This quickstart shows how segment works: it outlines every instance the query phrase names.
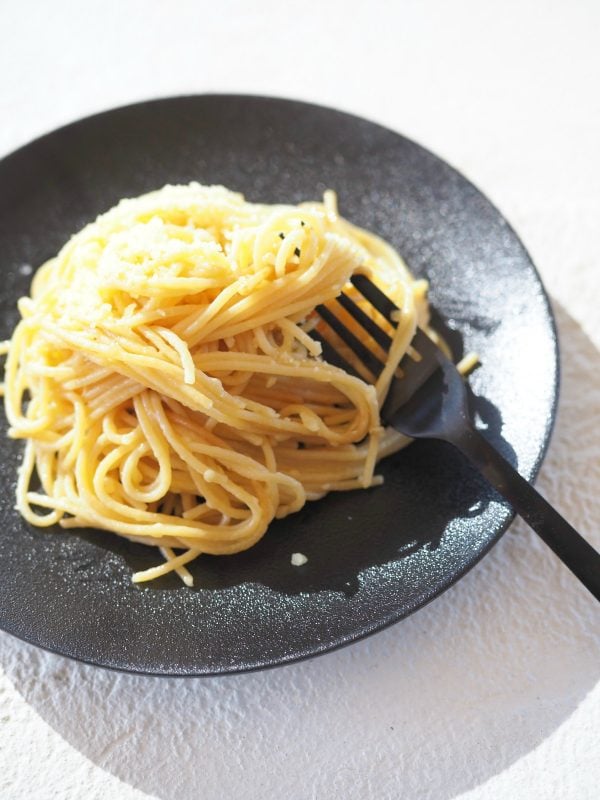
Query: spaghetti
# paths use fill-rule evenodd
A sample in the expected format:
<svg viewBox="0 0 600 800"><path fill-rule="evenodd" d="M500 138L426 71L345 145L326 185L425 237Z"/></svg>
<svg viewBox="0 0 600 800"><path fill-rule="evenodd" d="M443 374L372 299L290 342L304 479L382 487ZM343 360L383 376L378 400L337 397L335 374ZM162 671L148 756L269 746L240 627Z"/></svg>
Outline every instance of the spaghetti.
<svg viewBox="0 0 600 800"><path fill-rule="evenodd" d="M132 576L137 583L174 571L190 586L193 578L185 566L202 553L231 554L249 548L260 539L273 519L286 516L329 491L371 487L382 481L374 472L378 460L408 443L399 433L381 428L379 409L398 362L409 347L417 324L427 327L426 281L414 281L395 250L374 235L354 226L338 216L334 193L326 193L324 202L295 206L250 204L227 188L195 184L167 187L134 199L125 200L80 231L34 275L30 296L19 299L20 321L3 351L7 353L4 399L11 437L25 439L25 453L17 484L17 508L26 520L36 526L97 527L159 548L164 563ZM314 307L336 297L356 271L366 272L399 305L400 313L386 367L375 386L322 361L319 344L308 335L317 322Z"/></svg>

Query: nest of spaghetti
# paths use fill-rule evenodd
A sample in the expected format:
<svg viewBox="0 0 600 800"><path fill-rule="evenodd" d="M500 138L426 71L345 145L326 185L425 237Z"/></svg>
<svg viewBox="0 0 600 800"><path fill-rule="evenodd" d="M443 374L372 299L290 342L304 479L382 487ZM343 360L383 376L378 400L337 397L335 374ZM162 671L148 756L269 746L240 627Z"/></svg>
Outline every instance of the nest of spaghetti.
<svg viewBox="0 0 600 800"><path fill-rule="evenodd" d="M334 193L327 192L323 202L297 205L257 205L220 186L171 186L121 203L81 230L34 275L30 295L18 301L21 320L3 349L7 356L3 391L10 436L26 441L17 487L17 508L35 526L96 527L160 549L157 566L131 576L139 583L175 570L188 586L194 581L186 565L203 553L226 555L248 549L264 535L271 521L295 512L307 502L330 492L371 487L379 483L376 462L408 442L403 436L381 427L379 410L395 368L409 346L417 324L427 326L426 281L414 280L394 248L339 216ZM348 280L356 272L365 272L401 309L385 371L375 383L357 378L325 362L310 332L319 323L314 308L335 298L343 289L363 303Z"/></svg>

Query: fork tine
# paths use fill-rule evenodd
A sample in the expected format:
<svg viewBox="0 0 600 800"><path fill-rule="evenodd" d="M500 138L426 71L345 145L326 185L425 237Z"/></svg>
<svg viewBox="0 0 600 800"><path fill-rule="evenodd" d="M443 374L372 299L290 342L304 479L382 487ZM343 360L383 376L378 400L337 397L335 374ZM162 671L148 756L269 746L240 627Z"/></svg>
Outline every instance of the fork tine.
<svg viewBox="0 0 600 800"><path fill-rule="evenodd" d="M353 274L350 280L357 290L388 320L393 323L390 317L393 311L398 311L398 307L366 276L361 274Z"/></svg>
<svg viewBox="0 0 600 800"><path fill-rule="evenodd" d="M356 369L340 355L330 343L316 330L312 330L310 333L311 338L312 338L320 343L322 347L322 355L325 361L331 365L339 367L349 374L359 378L363 379Z"/></svg>
<svg viewBox="0 0 600 800"><path fill-rule="evenodd" d="M422 355L424 359L434 359L439 360L444 354L426 333L419 327L417 327L416 332L411 342L411 346Z"/></svg>
<svg viewBox="0 0 600 800"><path fill-rule="evenodd" d="M382 418L385 418L407 402L444 364L445 358L437 346L421 328L417 327L410 346L420 358L414 358L409 352L404 355L399 364L402 375L401 379L392 381L382 409ZM330 308L320 304L316 309L324 322L331 327L350 348L368 370L376 377L380 374L384 366L374 353L350 331ZM335 300L387 353L393 339L382 329L347 295L342 292ZM373 307L394 325L393 321L389 319L392 313L399 310L396 305L364 275L354 275L351 279L354 286ZM349 364L323 336L315 330L310 334L321 343L325 360L364 380L357 370Z"/></svg>
<svg viewBox="0 0 600 800"><path fill-rule="evenodd" d="M389 415L401 407L440 369L441 365L437 358L424 355L420 361L416 361L407 353L402 359L399 365L404 373L402 379L392 381L382 409L382 418L387 420ZM425 334L421 334L427 338Z"/></svg>
<svg viewBox="0 0 600 800"><path fill-rule="evenodd" d="M342 292L337 299L344 308L371 336L384 350L388 350L392 341L391 337L370 318L349 296Z"/></svg>
<svg viewBox="0 0 600 800"><path fill-rule="evenodd" d="M371 373L376 376L381 372L384 366L368 347L363 343L350 331L346 327L327 307L321 304L315 308L321 317L340 337L358 357Z"/></svg>
<svg viewBox="0 0 600 800"><path fill-rule="evenodd" d="M403 372L403 379L392 381L382 409L382 418L387 419L390 413L400 408L442 367L445 357L437 346L421 328L417 327L415 334L411 342L411 347L422 357L418 362L407 352L400 361L399 367Z"/></svg>

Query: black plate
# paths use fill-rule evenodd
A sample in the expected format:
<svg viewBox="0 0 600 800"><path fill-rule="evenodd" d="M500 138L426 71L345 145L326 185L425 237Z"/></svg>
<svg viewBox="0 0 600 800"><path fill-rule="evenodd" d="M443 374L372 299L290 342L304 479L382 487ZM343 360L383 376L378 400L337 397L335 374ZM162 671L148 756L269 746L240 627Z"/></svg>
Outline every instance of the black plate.
<svg viewBox="0 0 600 800"><path fill-rule="evenodd" d="M29 290L29 271L54 254L70 235L122 197L134 196L171 182L219 183L244 192L250 201L293 202L318 198L327 187L337 190L343 215L390 240L402 253L415 273L430 278L432 303L463 337L450 335L457 350L477 350L484 364L471 379L478 415L488 434L529 479L536 475L551 432L557 393L557 343L551 310L534 266L515 234L496 209L461 175L423 148L397 134L362 119L322 107L280 99L211 95L168 99L134 105L87 118L38 139L0 162L0 239L2 338L8 337L17 320L16 299ZM233 672L289 662L340 646L403 618L443 591L472 567L506 529L512 514L451 447L435 442L418 442L382 465L386 486L364 492L334 494L271 526L263 540L248 552L229 558L202 557L193 567L197 589L185 589L173 576L138 588L130 582L131 571L156 563L156 552L105 533L45 531L27 526L13 508L15 480L22 445L3 439L0 496L0 626L23 639L62 654L107 667L154 674L193 675ZM296 550L309 556L305 567L292 567L289 558Z"/></svg>

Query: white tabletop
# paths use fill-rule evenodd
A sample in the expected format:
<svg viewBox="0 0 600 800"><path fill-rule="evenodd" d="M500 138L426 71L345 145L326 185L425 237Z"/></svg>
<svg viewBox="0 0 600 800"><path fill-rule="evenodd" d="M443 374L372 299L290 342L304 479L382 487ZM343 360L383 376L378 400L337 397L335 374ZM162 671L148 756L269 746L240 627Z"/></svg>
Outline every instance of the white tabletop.
<svg viewBox="0 0 600 800"><path fill-rule="evenodd" d="M516 524L487 557L454 588L408 620L355 645L308 662L265 672L217 679L167 680L123 675L80 665L0 634L0 795L4 798L245 799L380 798L583 800L599 797L600 619L598 605L524 525ZM530 250L551 296L558 323L562 349L562 390L558 423L538 485L558 508L600 547L600 440L597 420L600 400L600 5L597 0L405 1L306 0L302 3L182 0L0 1L0 153L6 153L43 132L97 110L155 96L212 91L244 92L294 97L339 107L386 124L423 144L460 169L502 209Z"/></svg>

